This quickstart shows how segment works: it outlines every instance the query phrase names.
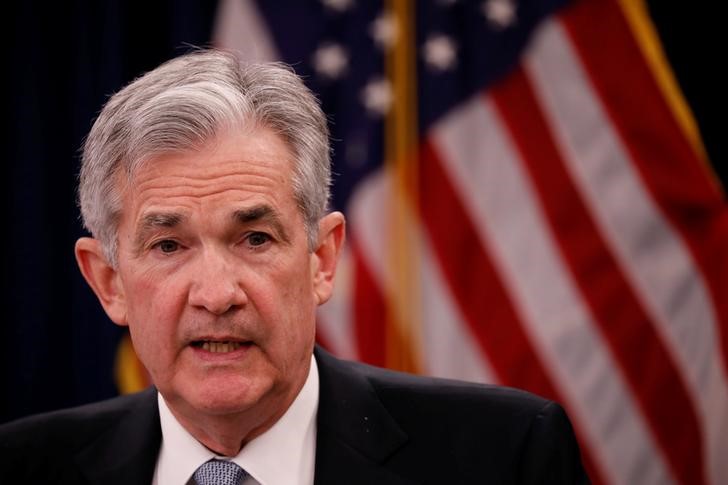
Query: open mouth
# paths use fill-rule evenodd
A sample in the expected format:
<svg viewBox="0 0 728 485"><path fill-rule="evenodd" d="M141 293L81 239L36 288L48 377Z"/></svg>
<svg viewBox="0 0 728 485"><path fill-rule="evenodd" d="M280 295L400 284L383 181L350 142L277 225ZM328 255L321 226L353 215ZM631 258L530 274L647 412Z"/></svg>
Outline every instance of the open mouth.
<svg viewBox="0 0 728 485"><path fill-rule="evenodd" d="M202 341L196 341L192 342L191 346L213 353L227 353L235 351L241 347L249 345L249 342L227 341L211 341L206 340Z"/></svg>

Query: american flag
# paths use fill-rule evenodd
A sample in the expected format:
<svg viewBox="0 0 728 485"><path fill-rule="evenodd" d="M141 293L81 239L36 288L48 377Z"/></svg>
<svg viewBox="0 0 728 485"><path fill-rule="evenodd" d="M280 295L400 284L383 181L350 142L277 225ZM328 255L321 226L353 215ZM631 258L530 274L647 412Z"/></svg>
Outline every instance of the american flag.
<svg viewBox="0 0 728 485"><path fill-rule="evenodd" d="M335 182L332 206L347 213L349 242L337 278L337 293L319 314L319 342L340 356L419 373L520 387L559 401L570 413L594 484L728 484L728 203L712 172L694 122L668 67L644 4L637 0L504 0L360 1L354 0L264 1L224 0L218 12L215 45L236 50L246 60L281 60L292 65L318 95L331 121Z"/></svg>

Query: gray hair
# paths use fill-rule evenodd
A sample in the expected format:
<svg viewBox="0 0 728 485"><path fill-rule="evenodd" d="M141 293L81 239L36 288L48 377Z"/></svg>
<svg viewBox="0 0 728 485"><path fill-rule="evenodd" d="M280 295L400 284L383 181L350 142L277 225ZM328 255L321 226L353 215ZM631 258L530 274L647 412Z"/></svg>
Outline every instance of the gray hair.
<svg viewBox="0 0 728 485"><path fill-rule="evenodd" d="M232 53L216 50L197 50L169 61L135 80L109 99L92 127L84 144L79 184L79 204L84 225L94 237L100 240L109 264L116 265L118 241L117 232L122 210L121 174L129 181L139 166L155 156L198 149L224 131L259 125L270 128L286 142L294 157L292 184L294 196L303 216L309 247L314 249L318 235L318 221L326 213L331 181L327 120L316 98L289 66L278 63L253 64L243 65Z"/></svg>

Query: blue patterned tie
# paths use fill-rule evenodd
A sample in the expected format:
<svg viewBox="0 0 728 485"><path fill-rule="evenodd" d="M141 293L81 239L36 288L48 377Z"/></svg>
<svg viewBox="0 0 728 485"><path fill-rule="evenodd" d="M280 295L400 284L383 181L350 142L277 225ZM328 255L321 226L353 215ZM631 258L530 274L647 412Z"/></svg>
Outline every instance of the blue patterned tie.
<svg viewBox="0 0 728 485"><path fill-rule="evenodd" d="M235 463L230 461L222 461L213 459L201 465L193 474L193 478L198 485L239 485L248 474L242 468Z"/></svg>

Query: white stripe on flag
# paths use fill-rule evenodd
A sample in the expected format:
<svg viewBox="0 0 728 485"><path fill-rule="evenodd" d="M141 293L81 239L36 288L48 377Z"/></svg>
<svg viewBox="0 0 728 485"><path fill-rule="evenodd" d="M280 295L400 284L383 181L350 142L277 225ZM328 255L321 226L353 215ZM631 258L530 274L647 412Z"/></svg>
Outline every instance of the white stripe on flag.
<svg viewBox="0 0 728 485"><path fill-rule="evenodd" d="M572 417L612 483L670 484L671 477L618 369L601 336L595 329L592 317L559 253L520 158L490 101L477 97L437 124L432 136L446 169L479 233L483 245L493 257L493 261L535 346L564 399Z"/></svg>
<svg viewBox="0 0 728 485"><path fill-rule="evenodd" d="M483 357L472 334L445 287L443 278L436 264L430 247L423 243L420 227L411 227L417 234L416 240L420 241L418 252L421 258L420 262L422 317L422 350L421 355L425 356L425 372L431 375L463 379L481 382L495 382L495 374ZM357 235L358 246L362 252L362 256L383 294L387 295L386 282L393 280L386 274L388 249L387 224L390 208L387 203L391 198L391 179L382 171L377 171L360 184L351 199L349 210L352 233Z"/></svg>
<svg viewBox="0 0 728 485"><path fill-rule="evenodd" d="M728 478L728 461L725 456L728 445L728 406L727 381L721 360L715 311L698 269L684 243L665 219L647 191L594 91L562 26L552 19L542 27L532 43L534 50L528 54L528 69L549 122L555 129L558 143L577 187L643 305L657 327L686 382L691 399L695 402L709 460L707 475L713 484Z"/></svg>

